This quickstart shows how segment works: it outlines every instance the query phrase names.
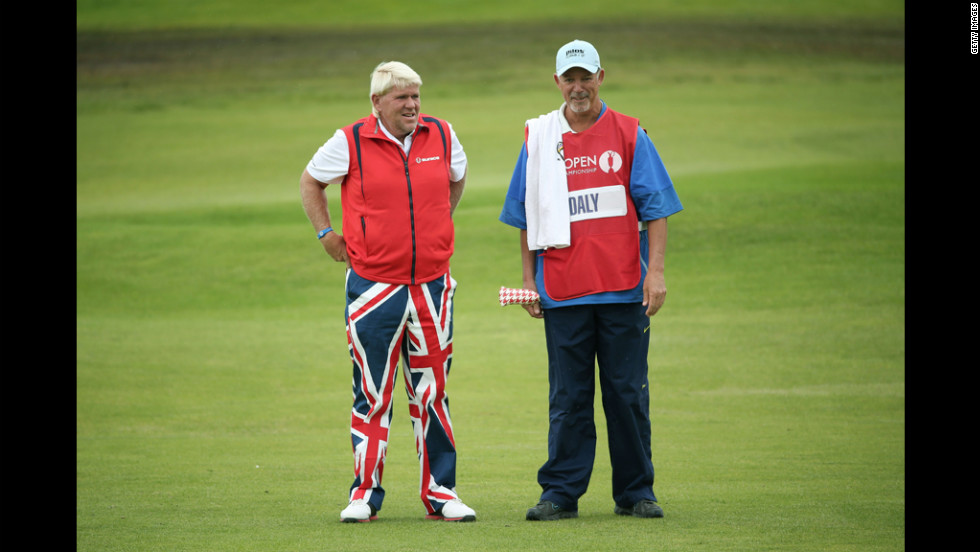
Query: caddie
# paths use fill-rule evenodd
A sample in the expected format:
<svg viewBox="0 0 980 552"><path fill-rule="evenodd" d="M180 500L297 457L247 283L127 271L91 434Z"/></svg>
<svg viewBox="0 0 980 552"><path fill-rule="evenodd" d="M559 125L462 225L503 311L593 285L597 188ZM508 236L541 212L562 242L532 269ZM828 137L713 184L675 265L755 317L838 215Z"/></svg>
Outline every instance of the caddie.
<svg viewBox="0 0 980 552"><path fill-rule="evenodd" d="M654 469L652 461L648 356L651 318L666 301L664 270L668 217L683 210L672 182L651 139L637 119L610 109L598 94L606 76L596 48L586 41L572 40L557 51L554 81L564 100L558 109L525 122L523 145L498 220L519 229L523 288L540 293L540 302L523 306L533 318L543 318L548 356L549 406L548 458L536 477L542 490L538 504L527 511L526 520L554 520L577 517L579 498L586 492L595 460L596 432L594 421L595 366L598 362L602 402L607 423L615 513L643 518L664 516L653 489Z"/></svg>

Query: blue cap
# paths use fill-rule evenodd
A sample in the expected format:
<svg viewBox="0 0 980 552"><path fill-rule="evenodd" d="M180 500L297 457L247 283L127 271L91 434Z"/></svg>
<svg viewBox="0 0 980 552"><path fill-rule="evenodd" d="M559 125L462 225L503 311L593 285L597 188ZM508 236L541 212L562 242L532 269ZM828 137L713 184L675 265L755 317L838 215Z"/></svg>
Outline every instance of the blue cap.
<svg viewBox="0 0 980 552"><path fill-rule="evenodd" d="M556 74L561 75L569 69L573 67L581 67L592 73L598 72L600 68L600 60L598 52L590 43L580 40L574 40L561 47L558 51L556 58Z"/></svg>

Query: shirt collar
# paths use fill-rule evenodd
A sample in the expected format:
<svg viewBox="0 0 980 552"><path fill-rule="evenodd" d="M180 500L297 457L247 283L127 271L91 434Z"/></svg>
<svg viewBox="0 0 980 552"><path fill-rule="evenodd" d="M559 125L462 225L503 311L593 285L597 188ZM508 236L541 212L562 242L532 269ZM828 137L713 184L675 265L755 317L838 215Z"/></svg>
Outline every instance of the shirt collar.
<svg viewBox="0 0 980 552"><path fill-rule="evenodd" d="M418 124L413 132L413 133L406 136L404 142L399 141L385 126L379 118L375 116L376 124L377 124L376 129L380 128L383 134L402 148L406 154L409 152L414 136L424 124L420 113Z"/></svg>

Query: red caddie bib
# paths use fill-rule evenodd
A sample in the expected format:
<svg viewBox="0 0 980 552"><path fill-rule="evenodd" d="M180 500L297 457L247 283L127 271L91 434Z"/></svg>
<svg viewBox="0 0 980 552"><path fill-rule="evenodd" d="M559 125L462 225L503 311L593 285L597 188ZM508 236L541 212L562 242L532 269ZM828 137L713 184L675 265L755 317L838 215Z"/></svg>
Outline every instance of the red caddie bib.
<svg viewBox="0 0 980 552"><path fill-rule="evenodd" d="M620 114L609 108L592 127L581 133L568 132L562 135L563 156L566 168L569 195L568 200L571 223L569 247L542 251L545 288L549 296L556 300L567 300L595 293L633 289L639 284L641 275L638 222L636 210L630 195L630 173L639 123L637 119Z"/></svg>

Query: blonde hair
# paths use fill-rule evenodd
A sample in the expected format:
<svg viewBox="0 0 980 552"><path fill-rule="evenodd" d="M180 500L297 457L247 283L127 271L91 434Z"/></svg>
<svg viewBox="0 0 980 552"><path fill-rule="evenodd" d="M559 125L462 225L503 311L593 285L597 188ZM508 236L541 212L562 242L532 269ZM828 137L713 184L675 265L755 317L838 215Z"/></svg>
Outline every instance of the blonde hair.
<svg viewBox="0 0 980 552"><path fill-rule="evenodd" d="M412 69L407 65L401 62L395 61L381 62L372 72L369 99L375 95L383 96L394 88L404 88L412 86L421 86L422 82L421 77ZM372 111L375 116L379 115L373 105L372 100Z"/></svg>

